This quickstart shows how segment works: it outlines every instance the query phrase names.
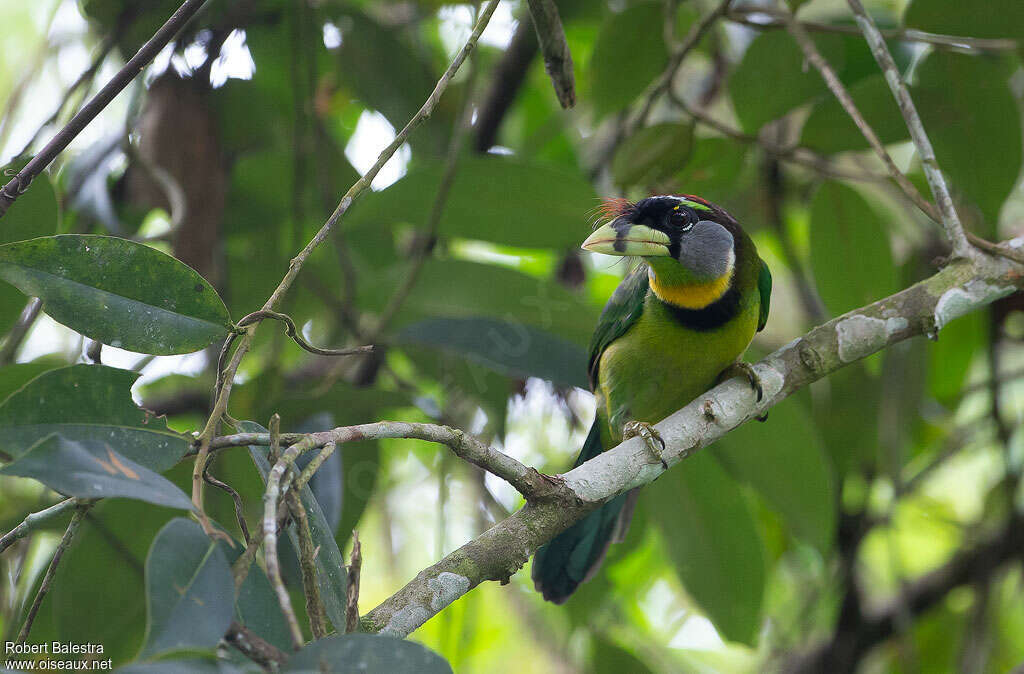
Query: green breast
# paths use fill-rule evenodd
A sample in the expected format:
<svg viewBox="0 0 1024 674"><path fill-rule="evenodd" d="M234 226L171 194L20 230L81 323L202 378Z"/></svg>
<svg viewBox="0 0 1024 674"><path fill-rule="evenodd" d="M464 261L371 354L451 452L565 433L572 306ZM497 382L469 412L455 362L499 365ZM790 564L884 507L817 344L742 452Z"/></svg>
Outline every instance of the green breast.
<svg viewBox="0 0 1024 674"><path fill-rule="evenodd" d="M622 425L631 420L656 423L713 386L720 372L741 356L757 331L760 302L756 290L741 294L739 312L730 320L713 330L699 331L686 327L674 318L670 309L648 289L642 314L624 334L609 344L600 357L598 393L614 439L620 441Z"/></svg>

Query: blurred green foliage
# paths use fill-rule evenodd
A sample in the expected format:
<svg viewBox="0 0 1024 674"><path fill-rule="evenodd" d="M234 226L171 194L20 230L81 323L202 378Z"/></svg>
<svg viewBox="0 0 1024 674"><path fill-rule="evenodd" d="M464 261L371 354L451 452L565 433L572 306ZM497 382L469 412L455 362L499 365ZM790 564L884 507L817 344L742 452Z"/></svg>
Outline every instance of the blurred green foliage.
<svg viewBox="0 0 1024 674"><path fill-rule="evenodd" d="M785 30L720 19L672 78L672 93L713 121L696 119L665 97L647 100L679 41L717 2L558 2L576 66L577 108L561 110L536 49L524 2L503 3L484 39L429 118L311 258L283 305L309 341L330 346L375 339L383 348L371 356L336 360L310 357L268 323L239 373L228 412L264 424L276 411L286 432L391 419L447 423L477 434L545 473L563 472L577 452L594 407L585 386L586 347L603 303L628 268L575 250L596 221L600 197L676 192L702 195L727 207L753 235L775 276L772 317L751 350L762 355L789 342L823 318L847 312L928 276L946 251L939 230L889 185L867 144ZM944 327L935 344L921 339L844 369L773 409L766 423L744 426L646 488L625 543L612 547L602 571L561 608L543 603L520 572L507 587L484 583L431 620L410 637L443 656L455 671L789 671L799 657L840 636L871 637L842 663L852 671L1005 671L1024 662L1021 563L981 565L923 605L906 604L882 633L870 631L868 611L849 619L843 602L884 609L928 574L938 574L1004 526L1019 501L1023 396L1018 296ZM159 74L152 68L0 220L0 244L63 233L128 237L102 246L153 247L181 261L150 251L147 283L125 275L114 288L95 280L104 257L54 253L35 266L66 276L73 302L114 291L136 297L132 312L151 308L154 294L172 297L175 321L222 318L213 333L172 345L191 350L212 342L227 319L218 301L195 308L177 286L195 263L189 240L215 250L213 267L200 270L236 320L259 308L359 174L419 108L470 29L471 7L434 1L211 2L158 63L199 94L196 108L154 109L147 87ZM289 639L265 575L255 566L233 605L223 568L242 548L206 547L175 511L133 500L105 500L92 509L58 571L32 632L32 641L101 642L117 665L164 648L161 635L210 659L216 642L189 640L189 627L230 614L283 649ZM971 38L1024 40L1024 16L1018 1L913 0L867 4L883 27L961 36L952 48L911 33L889 40L965 221L980 235L1002 239L1023 234L1021 47L978 50ZM40 321L15 358L0 344L0 460L9 461L55 430L88 442L110 433L146 446L128 457L189 490L191 477L180 432L200 431L208 413L216 354L152 360L104 347L104 367L80 365L83 339L48 320ZM339 567L357 528L363 551L361 606L364 613L428 565L521 505L514 491L424 442L389 440L346 444L302 496L316 506L322 558ZM164 21L177 3L85 0L78 3L2 3L4 68L0 68L0 160L13 170L25 163L19 152L105 38L116 42L92 91ZM801 7L799 18L825 25L813 38L902 169L928 194L899 109L843 2L816 0ZM0 633L16 635L66 516L4 553ZM441 672L448 666L424 648L358 639L322 641L299 658L356 657L378 664L409 658ZM262 515L262 474L241 448L217 453L210 472L239 491L250 530ZM0 476L0 532L58 499L33 480ZM154 593L160 578L193 577L202 570L215 600L195 617L169 620L174 598ZM141 190L153 162L183 186L202 185L177 223L172 200ZM436 202L456 121L469 96L475 119L444 203ZM111 309L54 318L92 336L130 324ZM10 334L27 298L6 284L0 290L0 332ZM231 497L207 488L207 512L239 540ZM218 162L196 164L192 141L210 127ZM303 603L294 551L280 546L294 605ZM324 587L339 622L343 575ZM376 321L399 293L408 294L379 335ZM167 425L139 411L128 397L168 417ZM500 122L487 139L480 125L495 115ZM171 144L153 142L160 128L173 130ZM133 348L160 352L143 333ZM3 259L22 276L29 262Z"/></svg>

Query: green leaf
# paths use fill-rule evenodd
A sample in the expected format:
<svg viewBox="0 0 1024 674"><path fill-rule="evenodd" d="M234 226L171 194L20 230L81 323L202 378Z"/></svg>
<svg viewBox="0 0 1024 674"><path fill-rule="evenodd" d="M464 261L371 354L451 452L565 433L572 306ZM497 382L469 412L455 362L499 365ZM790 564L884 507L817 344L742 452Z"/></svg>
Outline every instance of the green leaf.
<svg viewBox="0 0 1024 674"><path fill-rule="evenodd" d="M226 336L230 323L226 307L213 288L195 271L173 258L147 246L119 238L93 235L58 235L0 246L0 276L27 295L40 297L48 314L56 320L81 333L109 345L134 351L159 355L186 353L201 349Z"/></svg>
<svg viewBox="0 0 1024 674"><path fill-rule="evenodd" d="M286 651L292 648L290 631L275 593L262 567L257 564L252 564L243 583L239 589L235 600L234 613L236 620L257 635L275 646ZM224 541L218 541L219 546L232 566L243 553L242 546L229 547Z"/></svg>
<svg viewBox="0 0 1024 674"><path fill-rule="evenodd" d="M406 327L397 336L398 341L429 346L478 362L500 373L512 376L537 376L556 383L584 388L588 386L586 372L586 354L580 347L546 332L520 323L484 318L433 318Z"/></svg>
<svg viewBox="0 0 1024 674"><path fill-rule="evenodd" d="M472 318L486 316L508 321L513 319L560 336L581 346L587 346L597 318L596 308L552 280L536 278L512 269L492 265L453 259L430 259L424 265L416 284L395 321L397 325L404 326L421 319L440 316L447 317ZM365 308L383 306L405 277L407 266L403 264L389 270L374 284L360 284L360 304Z"/></svg>
<svg viewBox="0 0 1024 674"><path fill-rule="evenodd" d="M1024 38L1024 4L1016 0L985 0L984 2L966 3L955 0L912 0L905 12L903 22L906 27L934 33L981 38L1008 38L1019 39Z"/></svg>
<svg viewBox="0 0 1024 674"><path fill-rule="evenodd" d="M452 670L449 664L440 656L421 645L413 642L388 636L354 633L342 635L333 635L311 643L290 658L282 671L289 672L355 671L366 672L386 672L390 674L451 674Z"/></svg>
<svg viewBox="0 0 1024 674"><path fill-rule="evenodd" d="M644 495L653 503L647 511L660 527L664 544L677 574L689 595L695 599L726 639L753 644L759 624L765 579L763 547L752 517L740 488L708 451L697 454L647 488Z"/></svg>
<svg viewBox="0 0 1024 674"><path fill-rule="evenodd" d="M639 2L618 13L610 15L602 24L594 45L589 65L589 73L592 81L591 98L596 113L600 117L628 106L665 67L668 57L668 50L665 44L662 28L665 18L663 4L658 2Z"/></svg>
<svg viewBox="0 0 1024 674"><path fill-rule="evenodd" d="M152 543L146 562L146 591L148 611L147 631L140 657L149 657L171 651L189 649L203 650L215 648L230 624L233 616L234 584L229 564L221 548L206 535L197 523L177 517L162 528Z"/></svg>
<svg viewBox="0 0 1024 674"><path fill-rule="evenodd" d="M887 296L896 289L896 273L892 260L888 230L875 209L858 192L838 182L826 182L816 191L811 204L811 231L810 235L811 265L818 290L826 306L832 314L837 315Z"/></svg>
<svg viewBox="0 0 1024 674"><path fill-rule="evenodd" d="M624 141L617 150L612 163L612 173L617 184L624 187L636 185L644 186L653 184L677 171L685 163L693 145L693 128L690 124L670 123L662 123L642 128Z"/></svg>
<svg viewBox="0 0 1024 674"><path fill-rule="evenodd" d="M827 92L827 87L816 69L805 64L804 54L786 31L767 31L757 36L747 49L740 63L729 79L729 90L735 112L744 130L755 134L765 123L775 120L799 106ZM824 58L838 71L842 68L844 61L843 42L836 36L815 35L813 38Z"/></svg>
<svg viewBox="0 0 1024 674"><path fill-rule="evenodd" d="M125 497L165 506L188 510L192 508L191 500L175 485L160 475L118 453L108 443L97 440L72 441L55 434L38 442L16 460L0 470L0 474L33 478L64 495L87 498L104 498Z"/></svg>
<svg viewBox="0 0 1024 674"><path fill-rule="evenodd" d="M854 364L836 372L827 378L828 395L814 396L814 415L827 452L841 477L875 464L878 455L879 425L878 421L881 414L881 382L869 376L862 364Z"/></svg>
<svg viewBox="0 0 1024 674"><path fill-rule="evenodd" d="M868 149L869 145L862 134L834 97L829 97L816 104L802 129L801 144L825 153L834 153L846 151ZM878 135L881 141L886 144L907 140L910 135L890 89L883 76L879 74L861 80L849 88L849 92L859 110Z"/></svg>
<svg viewBox="0 0 1024 674"><path fill-rule="evenodd" d="M69 440L106 442L121 455L156 472L162 472L177 463L189 447L185 438L168 430L165 420L137 407L131 399L130 389L139 375L133 372L99 365L80 365L46 371L8 397L0 406L0 452L17 458L39 440L56 432Z"/></svg>
<svg viewBox="0 0 1024 674"><path fill-rule="evenodd" d="M25 363L12 364L0 367L0 401L4 400L31 380L43 373L57 368L67 363L53 360L47 359Z"/></svg>
<svg viewBox="0 0 1024 674"><path fill-rule="evenodd" d="M59 212L55 190L46 173L36 178L25 193L21 195L7 211L0 227L0 244L4 244L53 234L57 231ZM0 285L0 333L5 333L14 325L25 305L25 297L18 291L5 285ZM28 161L20 161L8 165L0 169L0 181L6 183L14 173L25 165Z"/></svg>
<svg viewBox="0 0 1024 674"><path fill-rule="evenodd" d="M625 672L632 674L642 674L651 672L650 668L632 652L598 632L592 636L592 647L590 661L590 670L594 674L621 674Z"/></svg>
<svg viewBox="0 0 1024 674"><path fill-rule="evenodd" d="M950 404L956 402L960 397L964 381L974 357L981 352L988 343L989 316L984 312L976 311L955 319L943 327L938 342L928 343L928 360L927 383L929 392L939 401Z"/></svg>
<svg viewBox="0 0 1024 674"><path fill-rule="evenodd" d="M306 484L300 494L300 499L307 513L314 547L319 549L316 559L318 584L327 615L337 630L346 624L347 568L332 531L310 487ZM264 482L271 468L267 458L268 446L249 446L250 454ZM239 431L262 433L268 432L262 426L250 421L239 421L238 426ZM289 537L295 550L299 549L298 536L293 524L288 529Z"/></svg>
<svg viewBox="0 0 1024 674"><path fill-rule="evenodd" d="M933 51L917 70L918 83L911 93L934 148L938 164L958 189L979 206L988 223L995 223L1004 202L1012 190L1021 172L1022 144L1020 112L1007 83L1010 72L1001 61L967 56L946 51Z"/></svg>
<svg viewBox="0 0 1024 674"><path fill-rule="evenodd" d="M794 534L811 543L824 553L833 545L836 523L837 501L831 467L811 417L796 400L789 400L771 409L766 424L744 424L713 444L712 451L732 476L755 489L779 514Z"/></svg>
<svg viewBox="0 0 1024 674"><path fill-rule="evenodd" d="M675 179L685 193L695 194L719 203L726 203L737 198L737 190L740 185L742 172L748 148L729 138L695 138L692 150Z"/></svg>
<svg viewBox="0 0 1024 674"><path fill-rule="evenodd" d="M522 247L572 248L578 245L588 230L587 215L599 201L591 183L577 173L511 158L495 156L467 157L461 160L439 224L439 233L445 236L469 238ZM431 163L414 170L384 190L368 194L353 207L347 225L350 230L361 228L379 228L381 224L406 223L421 227L426 225L444 170L441 164Z"/></svg>

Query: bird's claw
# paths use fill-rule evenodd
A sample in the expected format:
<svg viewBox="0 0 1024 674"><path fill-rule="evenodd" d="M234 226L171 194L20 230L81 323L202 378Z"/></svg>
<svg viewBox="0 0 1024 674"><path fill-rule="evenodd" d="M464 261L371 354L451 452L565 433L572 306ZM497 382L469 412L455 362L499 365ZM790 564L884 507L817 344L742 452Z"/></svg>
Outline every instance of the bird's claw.
<svg viewBox="0 0 1024 674"><path fill-rule="evenodd" d="M761 402L763 398L763 389L760 377L752 365L743 361L736 361L723 370L718 379L719 383L731 378L743 376L747 380L755 392L757 402Z"/></svg>
<svg viewBox="0 0 1024 674"><path fill-rule="evenodd" d="M645 422L635 421L630 421L623 426L623 439L629 439L635 437L641 437L650 451L660 462L664 469L668 470L668 465L663 456L666 445L660 434L652 425Z"/></svg>

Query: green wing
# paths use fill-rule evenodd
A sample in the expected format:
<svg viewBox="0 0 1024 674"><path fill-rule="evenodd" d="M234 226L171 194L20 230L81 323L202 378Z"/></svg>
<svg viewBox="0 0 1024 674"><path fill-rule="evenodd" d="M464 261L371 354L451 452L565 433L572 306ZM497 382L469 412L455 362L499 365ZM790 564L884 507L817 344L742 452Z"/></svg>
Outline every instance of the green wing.
<svg viewBox="0 0 1024 674"><path fill-rule="evenodd" d="M635 321L641 316L648 287L648 268L646 264L641 264L622 281L609 300L603 310L590 343L590 355L588 371L592 388L596 389L598 380L598 367L602 353L612 342L622 336Z"/></svg>
<svg viewBox="0 0 1024 674"><path fill-rule="evenodd" d="M758 279L758 287L760 298L759 316L757 330L760 331L765 327L769 315L772 284L772 277L767 264L762 261Z"/></svg>

